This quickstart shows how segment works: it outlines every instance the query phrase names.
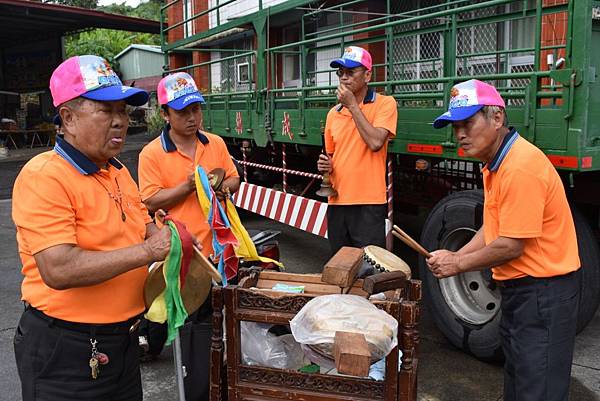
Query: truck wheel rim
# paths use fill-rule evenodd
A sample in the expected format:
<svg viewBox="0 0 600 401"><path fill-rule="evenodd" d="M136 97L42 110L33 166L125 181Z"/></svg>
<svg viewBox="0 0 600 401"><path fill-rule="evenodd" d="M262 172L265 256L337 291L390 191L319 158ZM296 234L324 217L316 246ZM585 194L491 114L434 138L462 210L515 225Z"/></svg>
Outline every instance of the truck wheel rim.
<svg viewBox="0 0 600 401"><path fill-rule="evenodd" d="M492 320L499 310L501 297L500 292L495 286L491 286L491 269L481 271L467 272L460 275L439 280L440 289L447 305L458 318L468 323L476 325L482 325ZM467 227L463 227L454 230L444 237L440 249L457 250L469 241L477 231Z"/></svg>

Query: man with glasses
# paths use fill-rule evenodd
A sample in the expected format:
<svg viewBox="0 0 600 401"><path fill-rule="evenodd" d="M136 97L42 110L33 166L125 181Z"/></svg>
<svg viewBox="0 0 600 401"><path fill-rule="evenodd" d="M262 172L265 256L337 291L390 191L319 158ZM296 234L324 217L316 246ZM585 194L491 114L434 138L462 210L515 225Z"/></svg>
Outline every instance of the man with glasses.
<svg viewBox="0 0 600 401"><path fill-rule="evenodd" d="M386 181L385 176L388 138L393 138L396 132L397 116L397 106L394 97L378 94L367 86L372 76L372 58L368 51L359 47L351 46L346 48L342 57L332 61L329 66L336 68L340 83L336 91L336 95L339 103L328 112L325 129L325 148L327 155L320 155L317 166L320 172L329 173L333 187L337 192L337 196L328 197L328 237L333 255L343 246L363 247L369 245L385 246L385 221L387 213Z"/></svg>

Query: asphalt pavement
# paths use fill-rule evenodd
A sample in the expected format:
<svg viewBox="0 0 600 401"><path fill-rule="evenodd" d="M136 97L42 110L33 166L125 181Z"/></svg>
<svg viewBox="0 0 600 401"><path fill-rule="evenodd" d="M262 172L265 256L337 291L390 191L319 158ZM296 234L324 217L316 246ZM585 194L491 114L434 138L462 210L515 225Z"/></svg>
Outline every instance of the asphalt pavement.
<svg viewBox="0 0 600 401"><path fill-rule="evenodd" d="M502 367L496 364L481 362L450 345L435 326L427 310L423 308L420 326L418 401L502 401ZM19 382L16 370L12 345L13 334L23 307L20 301L21 264L18 257L14 226L10 216L10 199L12 184L19 170L32 155L43 150L39 149L11 151L8 159L0 159L0 291L0 394L0 401L21 401ZM320 271L328 256L328 245L324 239L248 213L242 213L242 219L247 228L275 229L283 231L279 238L282 260L290 272L311 273ZM571 401L600 401L600 312L593 321L577 338L572 372ZM171 348L167 347L157 360L142 364L142 376L145 401L177 401ZM120 159L131 169L133 177L137 176L137 155L141 146L150 139L142 134L130 137ZM410 255L402 255L410 263L415 263Z"/></svg>

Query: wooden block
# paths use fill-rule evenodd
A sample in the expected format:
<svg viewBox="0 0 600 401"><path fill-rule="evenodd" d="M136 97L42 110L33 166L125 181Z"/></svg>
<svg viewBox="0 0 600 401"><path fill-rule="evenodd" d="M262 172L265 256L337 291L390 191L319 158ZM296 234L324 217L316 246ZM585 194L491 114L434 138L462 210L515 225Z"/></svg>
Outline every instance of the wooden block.
<svg viewBox="0 0 600 401"><path fill-rule="evenodd" d="M336 331L334 341L334 355L336 367L338 373L355 376L364 377L368 377L371 361L371 357L367 341L363 334L347 332Z"/></svg>
<svg viewBox="0 0 600 401"><path fill-rule="evenodd" d="M401 271L396 271L392 272L385 272L366 277L363 282L363 290L369 294L374 294L403 287L405 285L407 278L405 273Z"/></svg>
<svg viewBox="0 0 600 401"><path fill-rule="evenodd" d="M362 248L343 247L325 264L321 279L323 282L341 287L350 287L354 281L362 264L363 252Z"/></svg>

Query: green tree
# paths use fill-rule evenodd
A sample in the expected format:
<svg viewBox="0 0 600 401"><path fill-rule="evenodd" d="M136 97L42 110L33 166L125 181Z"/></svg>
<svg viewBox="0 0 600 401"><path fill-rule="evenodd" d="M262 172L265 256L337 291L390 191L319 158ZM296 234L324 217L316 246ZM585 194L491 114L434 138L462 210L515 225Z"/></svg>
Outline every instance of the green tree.
<svg viewBox="0 0 600 401"><path fill-rule="evenodd" d="M50 3L70 6L77 7L85 8L89 9L93 9L97 8L98 4L98 0L51 0L47 1L43 1L46 3Z"/></svg>
<svg viewBox="0 0 600 401"><path fill-rule="evenodd" d="M101 56L108 60L115 71L119 74L119 67L114 57L116 55L127 47L132 44L144 44L157 45L161 43L158 35L103 29L95 29L89 31L83 32L66 37L65 45L65 49L67 57L78 55L91 54Z"/></svg>
<svg viewBox="0 0 600 401"><path fill-rule="evenodd" d="M141 3L135 8L128 6L125 2L119 3L115 3L105 6L98 7L97 9L105 12L129 16L158 21L160 18L160 8L162 4L160 0L149 0Z"/></svg>
<svg viewBox="0 0 600 401"><path fill-rule="evenodd" d="M109 61L114 69L119 73L119 65L113 57L132 44L139 44L160 45L160 36L146 33L140 33L103 29L94 29L90 30L65 37L65 51L68 58L75 55L92 54L103 57ZM159 20L160 16L160 8L162 4L162 0L150 0L139 4L136 8L127 5L124 1L120 3L115 3L105 6L96 7L99 11L153 20ZM88 2L97 4L97 0L53 0L53 2L64 4L69 3L83 3Z"/></svg>

